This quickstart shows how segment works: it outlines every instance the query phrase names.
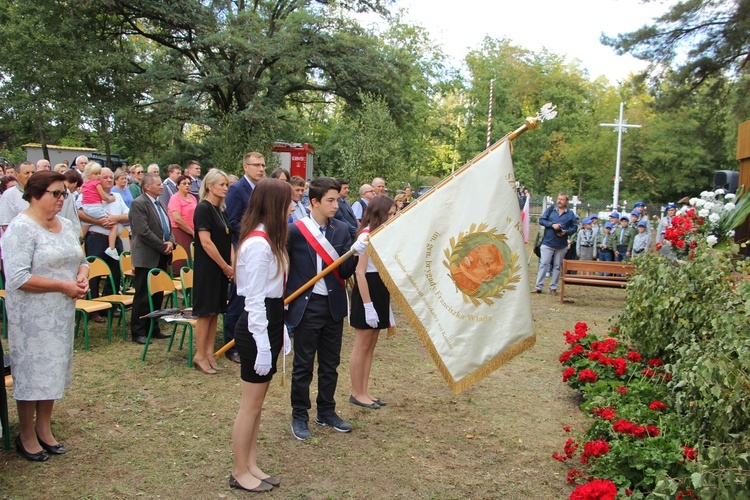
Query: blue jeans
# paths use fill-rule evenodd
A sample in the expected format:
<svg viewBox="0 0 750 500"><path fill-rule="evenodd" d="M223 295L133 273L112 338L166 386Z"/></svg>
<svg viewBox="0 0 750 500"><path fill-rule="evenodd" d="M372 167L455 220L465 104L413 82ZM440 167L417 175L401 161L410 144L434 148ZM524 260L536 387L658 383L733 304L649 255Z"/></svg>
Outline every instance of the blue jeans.
<svg viewBox="0 0 750 500"><path fill-rule="evenodd" d="M556 290L561 272L562 262L567 251L567 247L555 248L544 245L542 245L540 249L541 256L540 258L541 264L538 271L536 283L536 290L542 290L546 275L546 271L549 266L550 262L554 263L550 283L550 290Z"/></svg>

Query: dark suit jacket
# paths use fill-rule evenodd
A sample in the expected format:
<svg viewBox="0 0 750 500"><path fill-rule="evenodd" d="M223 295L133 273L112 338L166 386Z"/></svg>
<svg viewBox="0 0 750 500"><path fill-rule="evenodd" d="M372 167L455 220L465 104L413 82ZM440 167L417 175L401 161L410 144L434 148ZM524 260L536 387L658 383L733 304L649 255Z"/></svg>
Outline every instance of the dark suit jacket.
<svg viewBox="0 0 750 500"><path fill-rule="evenodd" d="M133 201L130 208L129 217L131 228L131 250L133 267L152 268L158 267L160 258L164 253L165 244L163 230L160 217L151 199L144 193ZM175 244L174 234L170 233L169 241ZM167 215L166 207L162 206Z"/></svg>
<svg viewBox="0 0 750 500"><path fill-rule="evenodd" d="M226 207L226 211L231 231L232 243L236 248L241 227L241 222L253 190L245 175L237 181L233 183L229 188L225 199Z"/></svg>
<svg viewBox="0 0 750 500"><path fill-rule="evenodd" d="M355 216L351 206L346 200L340 198L338 211L334 217L337 219L347 223L350 228L350 235L354 241L356 240L357 232L359 224Z"/></svg>
<svg viewBox="0 0 750 500"><path fill-rule="evenodd" d="M194 178L190 177L191 181L190 194L191 194L195 197L197 201L200 201L200 188L202 183L202 179Z"/></svg>
<svg viewBox="0 0 750 500"><path fill-rule="evenodd" d="M295 224L290 224L287 246L290 260L290 267L286 289L288 297L317 274L317 254L309 244ZM348 315L348 303L345 289L333 273L329 273L324 279L328 289L329 304L331 315L335 321L339 321ZM352 241L347 224L336 219L329 219L325 236L340 256L349 251ZM288 325L294 327L298 325L304 313L312 291L312 286L290 304L285 318ZM345 280L353 274L356 266L356 259L352 257L348 259L338 268L340 277ZM327 267L323 262L323 268Z"/></svg>

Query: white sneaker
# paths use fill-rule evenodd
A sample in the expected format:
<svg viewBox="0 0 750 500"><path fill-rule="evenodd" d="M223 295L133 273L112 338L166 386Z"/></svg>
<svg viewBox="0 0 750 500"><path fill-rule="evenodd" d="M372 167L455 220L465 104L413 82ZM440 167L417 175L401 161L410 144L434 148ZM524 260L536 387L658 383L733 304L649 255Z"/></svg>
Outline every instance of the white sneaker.
<svg viewBox="0 0 750 500"><path fill-rule="evenodd" d="M104 253L111 258L115 260L120 260L120 256L115 248L107 248Z"/></svg>

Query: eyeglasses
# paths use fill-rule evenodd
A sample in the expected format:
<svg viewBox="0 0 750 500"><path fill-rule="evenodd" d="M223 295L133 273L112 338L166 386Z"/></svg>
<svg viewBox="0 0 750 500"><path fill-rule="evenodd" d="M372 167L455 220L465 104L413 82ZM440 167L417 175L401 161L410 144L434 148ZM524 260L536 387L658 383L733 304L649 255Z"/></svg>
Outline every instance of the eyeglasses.
<svg viewBox="0 0 750 500"><path fill-rule="evenodd" d="M135 175L143 174L145 172L141 171L137 171L136 170Z"/></svg>
<svg viewBox="0 0 750 500"><path fill-rule="evenodd" d="M260 167L266 168L266 164L264 163L249 163L245 165Z"/></svg>
<svg viewBox="0 0 750 500"><path fill-rule="evenodd" d="M46 190L46 192L52 194L52 195L55 199L59 199L62 195L63 199L67 198L69 194L67 190L63 191L57 190L49 191L51 190Z"/></svg>

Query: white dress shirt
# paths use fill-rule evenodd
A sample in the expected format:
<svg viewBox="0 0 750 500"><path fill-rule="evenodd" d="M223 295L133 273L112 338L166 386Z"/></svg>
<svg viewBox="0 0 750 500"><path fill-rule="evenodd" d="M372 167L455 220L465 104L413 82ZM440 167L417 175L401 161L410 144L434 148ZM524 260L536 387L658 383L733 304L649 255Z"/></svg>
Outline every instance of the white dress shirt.
<svg viewBox="0 0 750 500"><path fill-rule="evenodd" d="M277 260L271 249L269 242L263 236L251 236L241 243L236 259L236 272L235 279L237 287L237 294L245 298L244 310L248 312L248 330L250 334L267 334L268 323L266 313L265 298L282 298L284 291L285 272L277 272ZM262 225L255 230L265 230Z"/></svg>

